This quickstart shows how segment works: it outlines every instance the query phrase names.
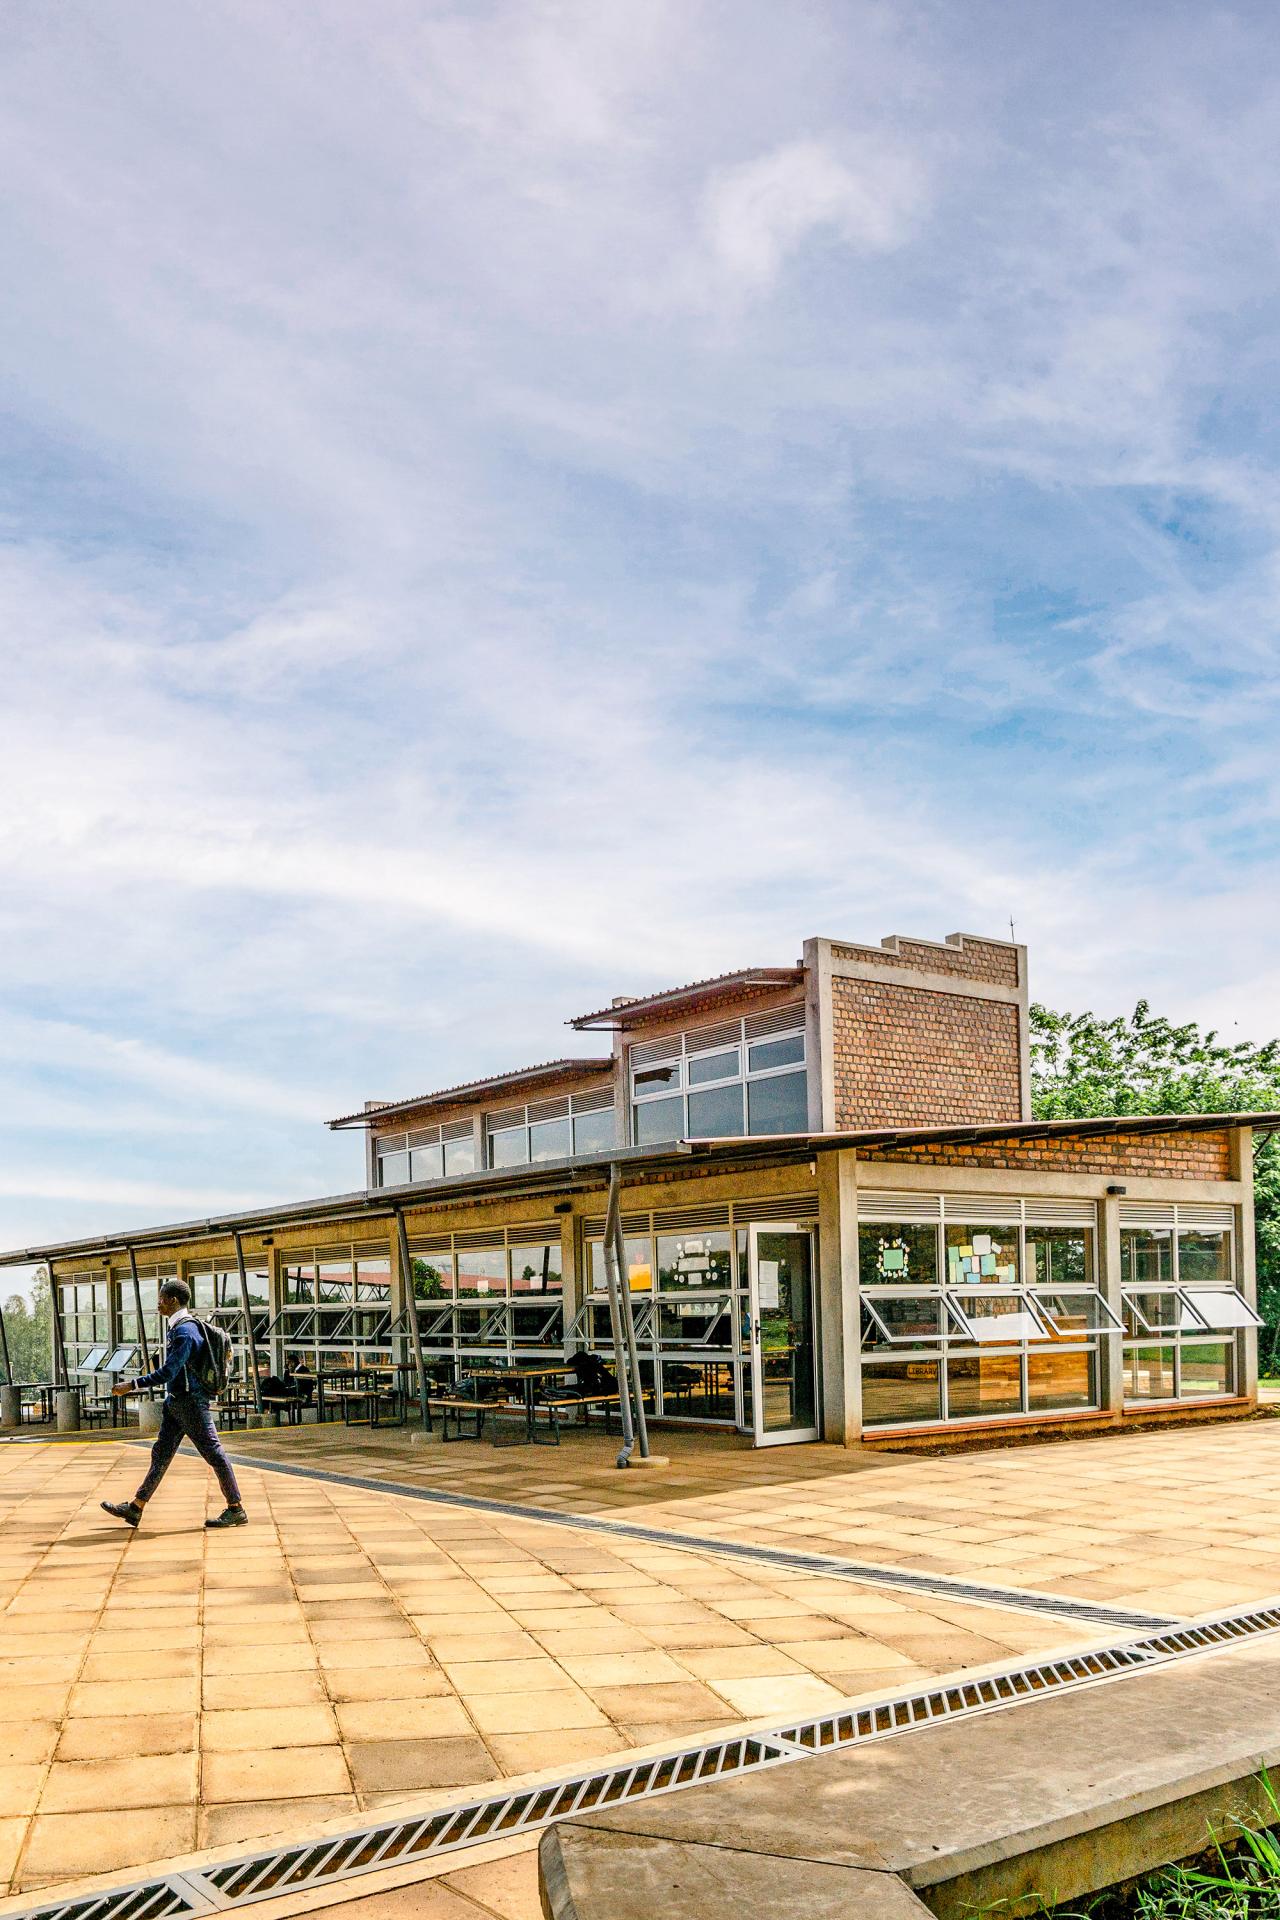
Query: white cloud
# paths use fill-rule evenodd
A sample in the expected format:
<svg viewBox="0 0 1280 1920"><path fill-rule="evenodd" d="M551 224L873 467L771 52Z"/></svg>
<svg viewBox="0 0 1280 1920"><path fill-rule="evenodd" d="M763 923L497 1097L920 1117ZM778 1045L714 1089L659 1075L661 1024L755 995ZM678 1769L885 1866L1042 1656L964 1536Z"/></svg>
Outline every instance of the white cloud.
<svg viewBox="0 0 1280 1920"><path fill-rule="evenodd" d="M722 267L749 284L764 287L773 283L790 257L815 236L825 236L856 253L883 254L903 244L917 224L925 197L925 177L918 157L888 137L854 143L847 138L832 144L809 139L788 143L754 159L716 172L707 186L704 213L710 246Z"/></svg>

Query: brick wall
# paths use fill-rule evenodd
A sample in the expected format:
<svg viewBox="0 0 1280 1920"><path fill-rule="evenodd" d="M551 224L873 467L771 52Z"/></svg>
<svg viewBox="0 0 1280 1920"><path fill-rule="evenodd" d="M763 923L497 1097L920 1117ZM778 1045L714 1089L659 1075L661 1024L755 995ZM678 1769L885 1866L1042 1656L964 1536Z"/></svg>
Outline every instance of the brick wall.
<svg viewBox="0 0 1280 1920"><path fill-rule="evenodd" d="M1016 1120L1022 1117L1019 1009L1015 1003L837 976L832 979L833 1053L836 1127L955 1124Z"/></svg>
<svg viewBox="0 0 1280 1920"><path fill-rule="evenodd" d="M1018 984L1018 948L1013 944L953 934L945 943L932 943L896 936L878 946L864 946L845 943L833 944L832 957L865 965L902 968L1016 988Z"/></svg>
<svg viewBox="0 0 1280 1920"><path fill-rule="evenodd" d="M1229 1138L1225 1130L1160 1134L1126 1134L1122 1132L1053 1138L1030 1136L983 1143L951 1143L860 1153L859 1162L900 1162L941 1166L1109 1174L1224 1181L1231 1178Z"/></svg>

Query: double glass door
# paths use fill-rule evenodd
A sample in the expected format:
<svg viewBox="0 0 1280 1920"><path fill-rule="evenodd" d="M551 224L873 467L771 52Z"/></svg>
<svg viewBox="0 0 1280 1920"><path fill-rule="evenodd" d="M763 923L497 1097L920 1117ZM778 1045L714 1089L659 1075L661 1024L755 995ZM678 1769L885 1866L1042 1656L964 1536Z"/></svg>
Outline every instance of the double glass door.
<svg viewBox="0 0 1280 1920"><path fill-rule="evenodd" d="M755 1224L749 1228L749 1286L743 1344L750 1358L743 1379L745 1423L760 1446L818 1439L816 1331L813 1240L811 1231L783 1225Z"/></svg>

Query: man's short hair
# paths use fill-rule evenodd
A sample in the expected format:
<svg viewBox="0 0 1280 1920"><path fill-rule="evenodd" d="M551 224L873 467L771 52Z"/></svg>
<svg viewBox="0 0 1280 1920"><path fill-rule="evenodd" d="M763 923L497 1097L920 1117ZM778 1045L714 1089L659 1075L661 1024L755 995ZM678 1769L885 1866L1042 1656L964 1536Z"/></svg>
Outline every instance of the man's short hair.
<svg viewBox="0 0 1280 1920"><path fill-rule="evenodd" d="M167 1298L176 1300L181 1307L189 1307L192 1297L190 1288L186 1283L178 1279L171 1279L162 1283L159 1289L159 1298Z"/></svg>

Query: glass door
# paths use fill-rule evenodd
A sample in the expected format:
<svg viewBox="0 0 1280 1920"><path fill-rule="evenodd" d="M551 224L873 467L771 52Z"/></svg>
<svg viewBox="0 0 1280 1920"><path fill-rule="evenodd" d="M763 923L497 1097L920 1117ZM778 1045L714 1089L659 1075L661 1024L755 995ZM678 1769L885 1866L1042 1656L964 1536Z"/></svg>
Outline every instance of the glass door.
<svg viewBox="0 0 1280 1920"><path fill-rule="evenodd" d="M816 1391L817 1386L813 1238L810 1230L764 1224L750 1227L749 1260L750 1414L757 1446L818 1439Z"/></svg>

